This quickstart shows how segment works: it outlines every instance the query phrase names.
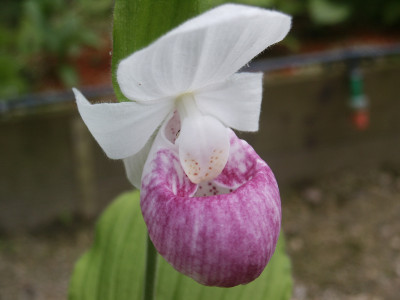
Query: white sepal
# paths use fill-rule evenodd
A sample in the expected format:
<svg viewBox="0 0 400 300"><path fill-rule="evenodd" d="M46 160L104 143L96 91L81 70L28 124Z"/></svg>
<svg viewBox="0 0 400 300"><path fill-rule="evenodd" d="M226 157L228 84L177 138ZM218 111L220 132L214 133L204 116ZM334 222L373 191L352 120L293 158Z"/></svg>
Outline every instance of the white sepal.
<svg viewBox="0 0 400 300"><path fill-rule="evenodd" d="M117 79L121 89L125 96L132 100L144 101L174 96L210 85L224 81L267 47L281 40L289 31L292 19L287 15L274 11L242 5L227 4L222 5L188 21L160 38L149 46L131 55L120 62L117 72Z"/></svg>
<svg viewBox="0 0 400 300"><path fill-rule="evenodd" d="M132 184L132 185L138 189L142 188L141 187L141 181L142 177L143 169L151 148L153 144L157 131L147 142L143 148L137 153L127 158L123 159L124 164L126 173L128 179Z"/></svg>

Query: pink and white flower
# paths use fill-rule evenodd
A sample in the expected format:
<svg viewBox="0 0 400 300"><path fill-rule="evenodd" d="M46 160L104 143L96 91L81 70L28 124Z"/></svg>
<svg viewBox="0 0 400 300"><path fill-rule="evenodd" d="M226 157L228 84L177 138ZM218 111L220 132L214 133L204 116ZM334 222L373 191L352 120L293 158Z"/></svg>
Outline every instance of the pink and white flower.
<svg viewBox="0 0 400 300"><path fill-rule="evenodd" d="M233 131L229 130L230 151L227 163L221 174L213 180L195 184L185 174L180 164L178 147L174 141L174 136L169 134L177 121L177 116L163 126L156 138L145 166L142 179L141 200L142 213L155 247L166 260L179 271L205 285L229 287L250 282L259 276L274 252L280 230L281 212L279 190L273 174L267 165L246 142L237 138Z"/></svg>
<svg viewBox="0 0 400 300"><path fill-rule="evenodd" d="M182 24L147 47L134 53L120 62L117 72L117 78L122 92L131 102L90 104L78 90L74 89L80 114L94 137L109 157L115 159L123 159L128 177L134 186L141 188L141 205L144 218L149 230L149 235L160 254L179 271L206 285L231 286L251 281L261 273L274 251L279 233L281 217L279 191L272 172L247 143L237 138L230 128L245 131L257 131L262 97L262 73L235 73L264 49L282 39L290 28L290 17L282 13L241 5L226 4L211 10Z"/></svg>

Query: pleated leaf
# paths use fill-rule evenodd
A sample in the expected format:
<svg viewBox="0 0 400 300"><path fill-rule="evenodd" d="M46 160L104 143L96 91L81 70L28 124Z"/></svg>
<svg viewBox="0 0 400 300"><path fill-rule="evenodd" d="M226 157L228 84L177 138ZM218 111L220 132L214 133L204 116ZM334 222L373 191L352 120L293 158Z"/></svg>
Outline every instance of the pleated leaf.
<svg viewBox="0 0 400 300"><path fill-rule="evenodd" d="M101 217L97 225L95 239L93 246L76 264L70 284L69 295L69 300L124 300L141 299L143 291L144 279L147 230L142 217L139 202L139 191L134 191L120 196L109 206ZM292 291L292 282L290 261L285 253L283 237L281 236L278 242L277 248L269 264L260 277L250 284L229 288L206 287L177 272L159 255L156 278L155 298L160 300L213 299L224 299L237 300L242 299L285 300L290 299Z"/></svg>

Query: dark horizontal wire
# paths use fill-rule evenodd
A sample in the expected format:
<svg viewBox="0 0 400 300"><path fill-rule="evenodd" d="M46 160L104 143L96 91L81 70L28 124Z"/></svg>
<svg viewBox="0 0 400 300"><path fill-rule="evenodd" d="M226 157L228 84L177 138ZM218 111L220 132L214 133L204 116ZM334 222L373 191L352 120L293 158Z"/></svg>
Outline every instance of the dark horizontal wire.
<svg viewBox="0 0 400 300"><path fill-rule="evenodd" d="M268 72L291 68L299 68L307 65L324 64L341 61L347 61L358 60L368 58L375 58L392 55L396 55L400 54L400 44L395 44L384 46L359 46L308 54L302 54L276 58L262 59L255 60L239 71L244 72ZM58 103L71 102L75 99L71 89L70 90L56 91L35 94L27 94L19 97L8 99L0 99L0 114L5 114L11 111L21 109L33 108L45 105ZM89 98L96 98L113 94L113 90L111 86L94 86L81 88L82 93Z"/></svg>
<svg viewBox="0 0 400 300"><path fill-rule="evenodd" d="M37 94L27 94L19 97L6 100L0 100L0 114L4 114L11 111L21 109L33 108L45 105L52 104L68 102L72 102L75 98L72 89L68 90L45 92ZM113 90L112 87L107 85L108 86L101 86L85 87L80 89L85 96L89 98L96 98L113 94Z"/></svg>
<svg viewBox="0 0 400 300"><path fill-rule="evenodd" d="M295 55L270 59L262 59L254 61L240 71L253 72L268 72L282 69L304 67L302 66L317 64L326 64L334 62L343 61L356 60L368 58L377 58L385 56L400 54L400 44L392 44L394 45L380 46L359 46L332 50L321 52Z"/></svg>

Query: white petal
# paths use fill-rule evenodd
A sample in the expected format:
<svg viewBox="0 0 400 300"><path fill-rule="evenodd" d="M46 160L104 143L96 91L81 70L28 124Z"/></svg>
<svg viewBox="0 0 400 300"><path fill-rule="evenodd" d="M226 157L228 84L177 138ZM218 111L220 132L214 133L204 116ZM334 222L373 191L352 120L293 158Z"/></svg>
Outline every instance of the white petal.
<svg viewBox="0 0 400 300"><path fill-rule="evenodd" d="M259 119L262 97L262 73L238 73L233 75L226 81L222 83L210 86L195 93L195 97L197 106L203 113L211 115L218 119L227 126L238 130L247 131L258 131Z"/></svg>
<svg viewBox="0 0 400 300"><path fill-rule="evenodd" d="M145 105L133 102L112 103L90 104L86 98L77 90L73 89L77 101L78 109L82 118L90 131L96 140L108 156L113 159L117 159L126 158L133 155L142 149L152 134L173 108L173 101L164 101L157 104L149 105Z"/></svg>
<svg viewBox="0 0 400 300"><path fill-rule="evenodd" d="M216 119L210 116L201 115L194 118L187 118L183 119L180 134L176 142L179 147L179 156L181 164L186 174L193 183L198 183L211 180L218 176L226 165L229 154L230 143L229 142L229 130Z"/></svg>
<svg viewBox="0 0 400 300"><path fill-rule="evenodd" d="M286 35L290 28L291 20L289 16L278 12L243 5L227 4L218 7L188 21L165 35L146 48L135 53L120 62L117 72L117 78L122 91L129 99L142 101L156 99L179 94L203 87L213 83L221 82L234 73L267 47L281 40Z"/></svg>

